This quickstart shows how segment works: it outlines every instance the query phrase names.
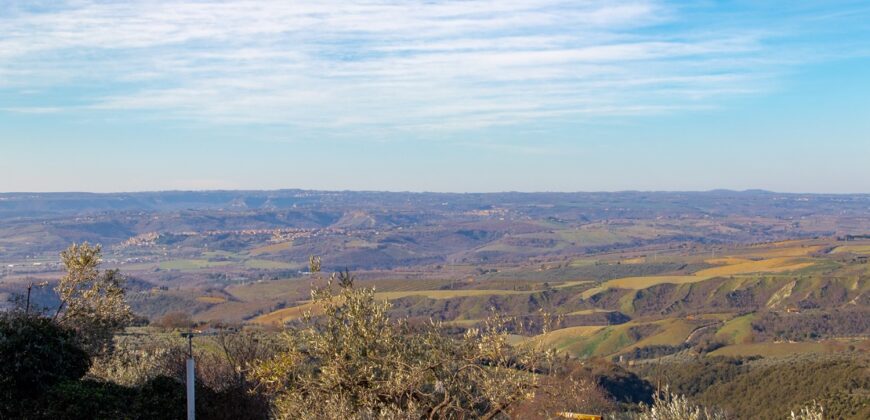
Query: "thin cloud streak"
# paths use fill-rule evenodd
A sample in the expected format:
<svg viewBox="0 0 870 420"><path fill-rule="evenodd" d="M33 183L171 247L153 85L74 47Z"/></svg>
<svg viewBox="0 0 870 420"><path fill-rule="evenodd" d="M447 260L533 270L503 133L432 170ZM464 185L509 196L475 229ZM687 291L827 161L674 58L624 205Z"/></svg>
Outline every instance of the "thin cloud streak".
<svg viewBox="0 0 870 420"><path fill-rule="evenodd" d="M70 104L47 103L32 107L2 102L6 111L71 109L91 113L128 112L131 118L144 111L153 118L193 120L209 124L276 124L328 132L376 129L401 133L417 130L466 130L539 121L652 114L714 106L717 98L754 93L792 57L776 54L765 38L777 33L711 27L700 33L683 24L679 9L653 0L619 3L606 1L492 0L423 2L275 1L186 1L159 0L122 2L70 1L52 11L33 12L14 6L0 18L0 89L76 89ZM666 24L670 30L652 30Z"/></svg>

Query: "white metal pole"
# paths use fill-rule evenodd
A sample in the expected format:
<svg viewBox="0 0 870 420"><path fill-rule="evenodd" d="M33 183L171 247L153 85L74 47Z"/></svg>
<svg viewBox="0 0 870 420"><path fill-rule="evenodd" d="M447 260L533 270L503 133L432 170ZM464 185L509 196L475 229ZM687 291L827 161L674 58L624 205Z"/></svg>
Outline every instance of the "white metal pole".
<svg viewBox="0 0 870 420"><path fill-rule="evenodd" d="M191 355L186 362L186 377L187 399L187 420L195 420L195 398L194 394L195 384L195 371L194 373L195 366L193 357Z"/></svg>

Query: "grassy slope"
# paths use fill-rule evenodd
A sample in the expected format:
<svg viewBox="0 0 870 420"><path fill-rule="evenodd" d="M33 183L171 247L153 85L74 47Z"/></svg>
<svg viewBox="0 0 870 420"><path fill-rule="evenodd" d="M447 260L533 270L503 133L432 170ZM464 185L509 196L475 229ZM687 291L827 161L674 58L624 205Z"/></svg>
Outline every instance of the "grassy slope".
<svg viewBox="0 0 870 420"><path fill-rule="evenodd" d="M746 343L751 340L751 324L755 317L754 313L736 317L727 322L717 330L716 335L726 339L730 344L741 344Z"/></svg>
<svg viewBox="0 0 870 420"><path fill-rule="evenodd" d="M585 291L582 296L587 299L607 289L616 288L638 290L665 283L680 284L696 283L718 277L757 273L778 273L796 271L813 266L815 262L804 258L786 257L776 257L756 261L733 258L723 258L707 261L712 262L725 262L727 265L701 270L691 275L679 276L657 276L631 277L609 280L596 287Z"/></svg>

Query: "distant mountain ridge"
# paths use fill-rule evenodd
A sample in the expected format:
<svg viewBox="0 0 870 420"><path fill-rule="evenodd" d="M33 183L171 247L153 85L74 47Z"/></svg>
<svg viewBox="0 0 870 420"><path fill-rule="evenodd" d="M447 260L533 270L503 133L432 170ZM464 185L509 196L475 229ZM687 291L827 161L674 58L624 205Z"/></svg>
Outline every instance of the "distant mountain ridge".
<svg viewBox="0 0 870 420"><path fill-rule="evenodd" d="M369 210L379 208L438 211L443 210L480 210L495 207L510 207L561 206L588 210L605 209L632 217L634 212L643 211L642 218L657 210L662 213L685 212L698 215L706 213L755 214L762 212L770 216L784 216L812 212L831 212L835 211L870 212L870 194L814 194L780 193L757 190L743 191L717 190L702 192L648 192L630 191L620 192L528 193L514 192L492 193L430 193L359 191L294 190L252 191L241 190L140 192L132 193L0 193L0 218L64 216L126 211L165 212L191 210L251 211L302 208L319 208Z"/></svg>

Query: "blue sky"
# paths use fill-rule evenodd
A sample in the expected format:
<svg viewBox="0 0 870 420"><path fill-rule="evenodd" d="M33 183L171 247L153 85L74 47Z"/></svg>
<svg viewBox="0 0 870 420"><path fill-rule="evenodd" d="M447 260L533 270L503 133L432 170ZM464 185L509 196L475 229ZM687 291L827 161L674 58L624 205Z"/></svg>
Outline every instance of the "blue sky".
<svg viewBox="0 0 870 420"><path fill-rule="evenodd" d="M286 188L439 191L548 191L760 189L801 192L870 192L870 6L867 2L649 1L470 0L464 1L181 1L36 1L0 0L0 191L129 191L179 189L263 189Z"/></svg>

